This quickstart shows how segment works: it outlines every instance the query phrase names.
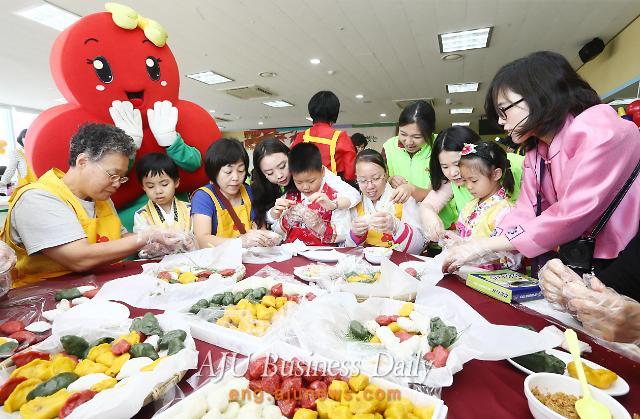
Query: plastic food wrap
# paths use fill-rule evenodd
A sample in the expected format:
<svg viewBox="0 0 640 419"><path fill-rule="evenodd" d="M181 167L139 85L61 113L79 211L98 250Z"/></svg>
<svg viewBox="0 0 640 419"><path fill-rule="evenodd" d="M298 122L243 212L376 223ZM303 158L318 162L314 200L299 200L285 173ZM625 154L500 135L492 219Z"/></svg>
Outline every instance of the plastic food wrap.
<svg viewBox="0 0 640 419"><path fill-rule="evenodd" d="M430 322L437 316L446 327L455 326L457 333L454 342L447 348L449 353L444 366L431 368L420 359L436 349L429 343L428 347L419 347L417 351L389 351L377 345L350 338L351 322L356 320L368 329L378 316L388 316L400 313L407 303L389 299L373 298L359 304L353 296L345 293L332 294L317 298L298 315L293 325L295 333L304 349L331 359L359 361L364 372L378 375L401 384L416 383L430 387L446 387L452 384L454 374L462 369L464 363L472 359L499 360L552 348L560 344L562 340L558 336L544 331L539 333L513 326L500 326L491 324L455 294L445 289L426 285L420 288L417 302L409 316L414 311ZM400 367L400 354L404 354L405 366L413 366L408 370L394 370ZM411 327L396 319L392 319L400 326ZM406 336L396 336L404 344ZM430 343L443 343L432 339ZM428 342L431 327L429 323ZM439 354L434 353L436 360Z"/></svg>
<svg viewBox="0 0 640 419"><path fill-rule="evenodd" d="M94 298L106 300L121 301L136 307L169 310L175 310L196 301L206 294L214 293L219 289L226 287L243 278L246 270L241 260L242 256L241 241L237 239L227 241L214 248L201 249L194 252L166 256L160 263L143 264L143 274L118 279L105 283ZM176 276L178 283L171 283L158 277L163 272ZM206 279L197 276L206 270L210 271ZM186 274L181 282L178 272Z"/></svg>
<svg viewBox="0 0 640 419"><path fill-rule="evenodd" d="M388 260L384 259L379 267L371 265L360 256L346 256L337 263L334 277L320 277L317 282L321 287L331 291L349 292L355 295L360 299L364 299L372 297L385 297L404 300L413 300L420 282L415 278Z"/></svg>
<svg viewBox="0 0 640 419"><path fill-rule="evenodd" d="M320 215L312 210L304 204L295 204L287 209L283 214L286 222L289 226L303 225L319 238L323 238L326 227Z"/></svg>

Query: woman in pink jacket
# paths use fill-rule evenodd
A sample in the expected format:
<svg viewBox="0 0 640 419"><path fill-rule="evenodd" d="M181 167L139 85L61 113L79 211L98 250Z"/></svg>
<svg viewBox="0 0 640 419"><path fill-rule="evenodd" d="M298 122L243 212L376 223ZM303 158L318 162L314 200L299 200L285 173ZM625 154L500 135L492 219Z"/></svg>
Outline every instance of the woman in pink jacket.
<svg viewBox="0 0 640 419"><path fill-rule="evenodd" d="M498 71L488 91L485 107L488 116L496 118L517 144L526 143L528 147L523 170L521 193L515 207L494 232L494 237L474 240L451 248L444 262L443 270L451 272L470 261L489 257L496 252L516 250L530 258L538 257L590 232L629 177L640 159L640 133L633 123L620 118L611 106L601 104L598 95L572 68L563 56L550 52L537 52L506 65ZM640 220L640 180L636 180L604 228L596 238L593 264L597 273L611 264L637 233ZM542 203L538 211L538 199Z"/></svg>

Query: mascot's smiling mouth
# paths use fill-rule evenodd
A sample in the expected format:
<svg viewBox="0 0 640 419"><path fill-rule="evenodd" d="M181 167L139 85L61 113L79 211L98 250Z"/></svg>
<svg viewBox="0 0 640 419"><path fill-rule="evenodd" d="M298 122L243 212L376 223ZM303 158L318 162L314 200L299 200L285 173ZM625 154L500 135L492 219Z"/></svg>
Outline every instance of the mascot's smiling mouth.
<svg viewBox="0 0 640 419"><path fill-rule="evenodd" d="M142 91L127 91L125 92L129 101L130 101L135 108L139 108L142 104L144 100L144 90L140 90Z"/></svg>

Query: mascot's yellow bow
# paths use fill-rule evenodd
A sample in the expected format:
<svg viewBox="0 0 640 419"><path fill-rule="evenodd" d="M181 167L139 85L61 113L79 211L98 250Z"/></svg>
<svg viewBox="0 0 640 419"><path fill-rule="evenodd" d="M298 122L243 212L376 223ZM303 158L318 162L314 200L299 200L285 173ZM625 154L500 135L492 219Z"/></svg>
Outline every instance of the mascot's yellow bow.
<svg viewBox="0 0 640 419"><path fill-rule="evenodd" d="M133 9L127 6L121 4L109 2L105 4L106 10L112 14L112 18L114 22L118 27L129 30L135 29L138 27L142 29L147 39L158 47L162 47L165 45L168 36L163 26L156 21L145 18Z"/></svg>

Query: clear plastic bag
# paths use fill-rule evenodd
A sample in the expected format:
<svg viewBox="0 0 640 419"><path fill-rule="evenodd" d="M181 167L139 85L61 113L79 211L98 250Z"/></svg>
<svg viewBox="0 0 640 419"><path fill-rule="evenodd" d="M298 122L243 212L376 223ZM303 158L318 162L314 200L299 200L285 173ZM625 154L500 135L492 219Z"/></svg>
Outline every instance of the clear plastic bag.
<svg viewBox="0 0 640 419"><path fill-rule="evenodd" d="M317 282L321 287L333 292L348 292L354 294L360 300L372 297L385 297L404 300L414 300L420 281L415 278L388 260L383 259L380 266L374 266L370 264L360 256L350 256L343 257L336 265L334 277L321 277Z"/></svg>
<svg viewBox="0 0 640 419"><path fill-rule="evenodd" d="M292 206L283 213L286 223L290 226L304 226L316 236L321 239L325 232L326 228L325 224L320 215L316 212L312 210L306 205L300 203Z"/></svg>

